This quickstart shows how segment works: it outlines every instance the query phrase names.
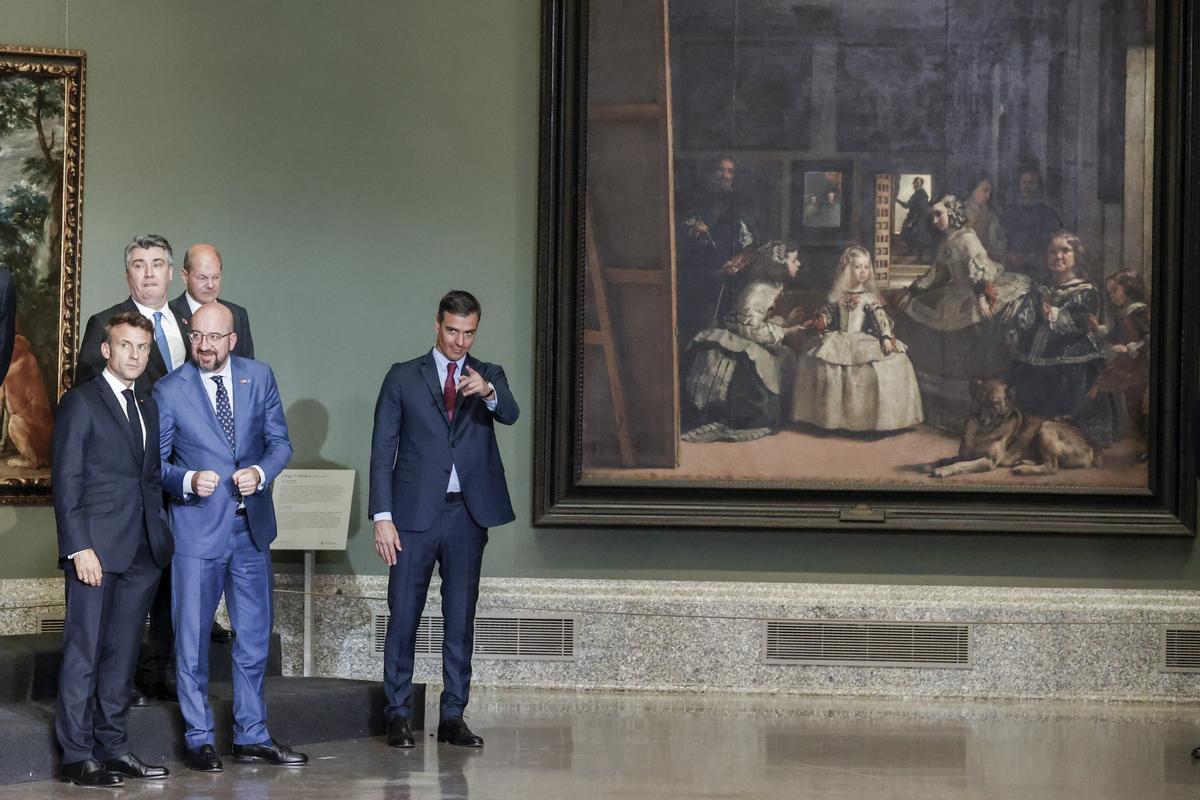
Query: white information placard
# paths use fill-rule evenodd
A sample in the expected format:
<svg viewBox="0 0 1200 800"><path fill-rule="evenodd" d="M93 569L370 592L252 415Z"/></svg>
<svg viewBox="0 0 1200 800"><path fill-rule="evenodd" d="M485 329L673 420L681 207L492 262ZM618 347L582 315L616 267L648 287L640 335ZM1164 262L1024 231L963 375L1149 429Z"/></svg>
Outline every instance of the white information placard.
<svg viewBox="0 0 1200 800"><path fill-rule="evenodd" d="M350 469L318 470L286 469L276 479L272 488L277 520L278 536L271 546L273 550L345 550L347 540L355 471Z"/></svg>

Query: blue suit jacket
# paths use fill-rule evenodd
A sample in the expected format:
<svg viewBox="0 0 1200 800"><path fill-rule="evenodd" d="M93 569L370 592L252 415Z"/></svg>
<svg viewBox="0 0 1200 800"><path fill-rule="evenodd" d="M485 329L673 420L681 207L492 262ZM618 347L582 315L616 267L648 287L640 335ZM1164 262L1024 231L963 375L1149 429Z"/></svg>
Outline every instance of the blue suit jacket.
<svg viewBox="0 0 1200 800"><path fill-rule="evenodd" d="M272 370L265 363L230 355L236 453L229 446L206 394L199 368L191 361L158 381L153 390L159 406L161 424L160 447L164 490L170 495L169 510L178 553L195 558L216 558L224 546L238 505L230 475L240 467L260 466L269 485L290 461L292 450L278 389ZM257 548L264 549L276 538L276 519L270 492L265 490L244 498L249 526ZM221 485L211 496L202 498L193 493L185 499L184 475L188 470L214 470L222 479Z"/></svg>
<svg viewBox="0 0 1200 800"><path fill-rule="evenodd" d="M94 550L105 572L126 572L135 556L140 535L145 529L154 562L164 568L172 556L172 539L163 508L159 462L154 447L159 435L159 417L153 398L138 398L145 425L146 444L142 460L138 460L132 434L123 409L102 375L65 393L59 402L53 437L52 482L60 559L89 548Z"/></svg>
<svg viewBox="0 0 1200 800"><path fill-rule="evenodd" d="M493 423L513 424L519 417L519 408L511 393L502 367L467 356L465 364L494 385L497 396L497 407L493 413L479 396L460 397L452 423L447 414L432 352L415 359L393 365L383 381L375 412L371 454L369 513L390 512L399 531L425 531L432 526L445 506L445 495L452 465L456 468L466 507L478 524L488 529L515 519L495 436Z"/></svg>

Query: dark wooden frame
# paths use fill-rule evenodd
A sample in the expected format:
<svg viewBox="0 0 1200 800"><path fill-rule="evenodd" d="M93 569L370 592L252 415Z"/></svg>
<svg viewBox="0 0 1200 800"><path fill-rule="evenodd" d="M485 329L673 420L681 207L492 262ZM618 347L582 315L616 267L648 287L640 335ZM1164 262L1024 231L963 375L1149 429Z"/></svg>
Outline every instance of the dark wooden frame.
<svg viewBox="0 0 1200 800"><path fill-rule="evenodd" d="M1200 300L1200 228L1185 223L1200 218L1198 157L1200 90L1196 46L1200 39L1200 9L1185 0L1164 0L1158 6L1156 81L1154 324L1153 339L1167 345L1154 348L1149 490L1091 495L1067 489L1052 495L1009 490L796 489L665 485L641 481L593 483L581 479L582 362L587 34L587 0L543 0L538 265L536 322L533 504L535 526L588 527L778 528L832 530L1028 532L1032 533L1192 535L1196 528L1198 419L1187 411L1197 406L1198 357L1197 305Z"/></svg>
<svg viewBox="0 0 1200 800"><path fill-rule="evenodd" d="M0 44L0 75L61 78L65 81L63 137L61 250L58 254L60 274L57 359L55 365L43 364L43 370L53 370L57 391L51 399L52 405L73 383L76 353L78 349L81 260L86 54L83 50L46 48ZM48 504L52 501L51 484L47 467L45 478L6 477L0 480L0 504Z"/></svg>

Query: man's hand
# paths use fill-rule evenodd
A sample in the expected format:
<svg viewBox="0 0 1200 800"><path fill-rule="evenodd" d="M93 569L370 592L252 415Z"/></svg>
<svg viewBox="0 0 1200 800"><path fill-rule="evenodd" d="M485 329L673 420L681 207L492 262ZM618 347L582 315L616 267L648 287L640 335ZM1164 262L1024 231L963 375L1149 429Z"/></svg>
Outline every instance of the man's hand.
<svg viewBox="0 0 1200 800"><path fill-rule="evenodd" d="M200 497L207 497L213 494L220 482L220 477L215 471L208 470L194 472L192 480L192 492Z"/></svg>
<svg viewBox="0 0 1200 800"><path fill-rule="evenodd" d="M468 366L464 364L463 371L457 382L457 389L465 397L478 394L486 399L492 394L492 389L489 383L478 373L473 370Z"/></svg>
<svg viewBox="0 0 1200 800"><path fill-rule="evenodd" d="M396 553L402 551L402 547L395 524L390 520L379 520L374 522L375 547L382 560L390 566L394 566L397 560Z"/></svg>
<svg viewBox="0 0 1200 800"><path fill-rule="evenodd" d="M76 554L73 560L75 572L79 580L89 586L100 587L102 580L102 568L99 560L92 548L88 548Z"/></svg>
<svg viewBox="0 0 1200 800"><path fill-rule="evenodd" d="M257 490L260 480L260 476L258 471L252 467L242 468L233 473L232 478L239 494L243 496L254 494Z"/></svg>

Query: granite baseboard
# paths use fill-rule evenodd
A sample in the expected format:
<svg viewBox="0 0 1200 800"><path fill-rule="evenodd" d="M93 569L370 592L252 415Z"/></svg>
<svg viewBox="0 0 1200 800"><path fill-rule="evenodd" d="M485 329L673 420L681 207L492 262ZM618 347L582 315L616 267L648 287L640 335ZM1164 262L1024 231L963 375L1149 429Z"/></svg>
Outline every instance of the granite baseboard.
<svg viewBox="0 0 1200 800"><path fill-rule="evenodd" d="M946 697L1200 701L1200 674L1161 670L1162 627L1200 624L1200 592L1097 589L1049 589L865 585L509 579L484 579L478 615L549 614L576 619L575 659L570 661L475 658L475 685L584 689L768 692L839 696ZM781 665L764 663L763 620L805 620L944 622L971 625L973 659L968 668ZM375 652L375 616L386 613L386 576L319 576L314 579L314 673L321 676L380 680L383 656ZM61 612L62 585L59 579L0 580L0 635L35 632L40 614ZM276 626L283 639L284 675L302 673L303 595L300 575L280 575L277 580ZM418 658L416 679L436 686L440 681L440 659ZM438 613L437 580L433 581L427 614Z"/></svg>

